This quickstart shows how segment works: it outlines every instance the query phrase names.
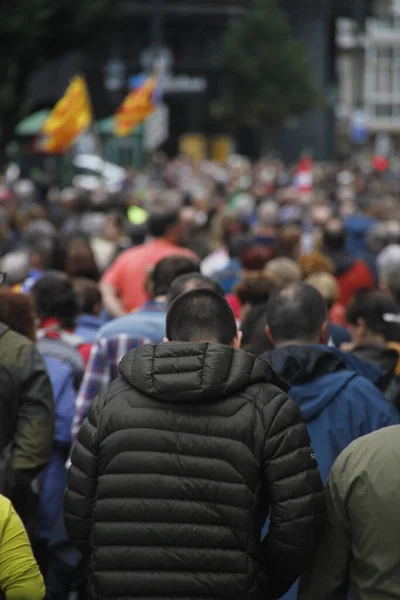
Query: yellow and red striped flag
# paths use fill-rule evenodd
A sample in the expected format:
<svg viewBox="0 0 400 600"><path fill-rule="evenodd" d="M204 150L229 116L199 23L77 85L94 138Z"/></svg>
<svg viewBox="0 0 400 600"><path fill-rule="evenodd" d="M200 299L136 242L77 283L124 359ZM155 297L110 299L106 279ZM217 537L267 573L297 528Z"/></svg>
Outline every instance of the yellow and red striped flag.
<svg viewBox="0 0 400 600"><path fill-rule="evenodd" d="M114 131L116 135L121 137L129 135L137 125L144 121L149 116L154 112L156 105L153 98L157 85L157 80L153 77L148 77L140 87L130 92L121 105L114 116Z"/></svg>
<svg viewBox="0 0 400 600"><path fill-rule="evenodd" d="M75 76L69 85L64 95L58 102L45 122L42 127L45 138L43 146L43 151L51 153L61 153L67 151L78 136L89 127L93 120L92 109L86 83L84 78L80 76Z"/></svg>

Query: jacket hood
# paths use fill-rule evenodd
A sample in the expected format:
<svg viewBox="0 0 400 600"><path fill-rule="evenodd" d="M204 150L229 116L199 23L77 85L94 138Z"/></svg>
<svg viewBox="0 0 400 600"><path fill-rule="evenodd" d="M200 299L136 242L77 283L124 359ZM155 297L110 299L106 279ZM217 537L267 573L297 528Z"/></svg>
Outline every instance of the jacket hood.
<svg viewBox="0 0 400 600"><path fill-rule="evenodd" d="M281 348L277 348L262 355L262 359L266 361L276 373L292 386L298 384L307 383L316 379L324 375L346 369L347 365L342 357L336 353L325 347L316 345L305 346L299 345L290 345Z"/></svg>
<svg viewBox="0 0 400 600"><path fill-rule="evenodd" d="M197 343L172 342L164 344L145 345L131 351L124 357L119 366L120 374L136 389L145 394L170 403L184 403L217 399L241 392L250 385L264 382L273 384L285 391L289 388L271 369L265 362L241 350L235 350L227 346L210 343Z"/></svg>
<svg viewBox="0 0 400 600"><path fill-rule="evenodd" d="M277 373L291 385L291 395L300 408L303 419L307 422L319 415L337 396L349 382L356 377L357 373L348 369L346 364L342 357L324 347L316 346L289 346L282 348L276 349L262 356Z"/></svg>

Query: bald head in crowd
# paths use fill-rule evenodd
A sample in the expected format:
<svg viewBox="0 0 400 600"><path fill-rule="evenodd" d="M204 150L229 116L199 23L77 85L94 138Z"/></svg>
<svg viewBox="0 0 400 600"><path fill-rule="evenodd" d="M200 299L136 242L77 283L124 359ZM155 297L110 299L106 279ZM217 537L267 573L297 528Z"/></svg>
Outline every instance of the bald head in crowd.
<svg viewBox="0 0 400 600"><path fill-rule="evenodd" d="M328 339L327 324L327 309L325 301L321 294L313 287L302 282L290 284L272 295L267 305L267 333L275 346L302 345L326 343Z"/></svg>

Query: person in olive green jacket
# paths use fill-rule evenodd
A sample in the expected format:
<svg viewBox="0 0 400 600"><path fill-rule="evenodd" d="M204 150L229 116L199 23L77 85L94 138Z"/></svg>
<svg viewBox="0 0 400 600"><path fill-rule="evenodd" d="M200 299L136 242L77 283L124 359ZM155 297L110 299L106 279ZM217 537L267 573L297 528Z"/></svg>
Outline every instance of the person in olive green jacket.
<svg viewBox="0 0 400 600"><path fill-rule="evenodd" d="M12 501L29 534L33 535L32 530L35 526L33 516L35 511L34 500L31 490L31 483L48 461L52 452L55 412L52 386L43 360L34 343L29 339L0 322L0 492Z"/></svg>
<svg viewBox="0 0 400 600"><path fill-rule="evenodd" d="M311 570L302 577L298 600L391 600L400 599L400 511L399 506L400 484L400 425L383 429L358 439L342 452L332 468L326 488L328 519L324 538Z"/></svg>
<svg viewBox="0 0 400 600"><path fill-rule="evenodd" d="M45 594L45 586L37 564L34 558L27 534L20 519L16 513L10 501L5 496L0 496L0 597L9 600L42 600Z"/></svg>

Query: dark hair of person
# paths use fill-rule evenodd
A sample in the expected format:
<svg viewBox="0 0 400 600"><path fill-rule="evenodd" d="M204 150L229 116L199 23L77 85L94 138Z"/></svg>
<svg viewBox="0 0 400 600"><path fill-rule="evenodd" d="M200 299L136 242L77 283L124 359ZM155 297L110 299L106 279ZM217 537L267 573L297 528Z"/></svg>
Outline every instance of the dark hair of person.
<svg viewBox="0 0 400 600"><path fill-rule="evenodd" d="M239 259L245 251L249 249L250 245L250 241L248 235L240 233L228 238L227 245L229 255L231 259Z"/></svg>
<svg viewBox="0 0 400 600"><path fill-rule="evenodd" d="M98 281L100 277L100 272L97 265L93 251L86 236L79 233L71 237L68 244L65 271L70 277L82 277L96 281Z"/></svg>
<svg viewBox="0 0 400 600"><path fill-rule="evenodd" d="M164 237L167 233L169 228L178 224L179 222L179 211L164 211L158 210L149 214L148 225L149 234L153 237L157 238Z"/></svg>
<svg viewBox="0 0 400 600"><path fill-rule="evenodd" d="M323 243L324 249L331 252L344 250L347 242L347 237L344 225L341 221L335 219L328 222L323 231Z"/></svg>
<svg viewBox="0 0 400 600"><path fill-rule="evenodd" d="M160 260L155 266L151 277L153 285L153 296L159 296L166 295L171 285L176 278L182 275L186 275L192 273L200 273L200 263L194 259L179 255L172 255Z"/></svg>
<svg viewBox="0 0 400 600"><path fill-rule="evenodd" d="M63 328L68 329L74 329L76 318L79 313L79 304L77 295L74 290L72 281L68 276L63 273L53 271L45 274L34 285L32 291L32 295L37 315L40 319L54 318L58 320Z"/></svg>
<svg viewBox="0 0 400 600"><path fill-rule="evenodd" d="M141 245L145 242L147 235L148 231L147 230L147 224L139 225L133 225L129 223L127 226L127 234L133 246Z"/></svg>
<svg viewBox="0 0 400 600"><path fill-rule="evenodd" d="M249 344L252 339L253 339L256 332L256 329L261 319L263 319L263 327L265 331L266 317L266 303L261 303L253 306L248 312L242 322L240 328L243 334L242 344L244 345Z"/></svg>
<svg viewBox="0 0 400 600"><path fill-rule="evenodd" d="M253 335L249 342L249 343L243 345L243 349L257 357L273 349L272 344L266 333L266 315L264 311L264 314L260 317L255 326L253 331Z"/></svg>
<svg viewBox="0 0 400 600"><path fill-rule="evenodd" d="M386 341L400 341L400 308L395 300L381 292L373 290L362 289L357 292L353 300L348 306L346 312L346 318L348 323L352 325L357 325L359 319L363 319L368 329L375 334L382 335Z"/></svg>
<svg viewBox="0 0 400 600"><path fill-rule="evenodd" d="M276 290L277 286L276 282L267 276L260 275L260 276L248 278L246 279L235 287L234 292L239 299L242 305L249 304L253 306L263 303L266 305L272 293Z"/></svg>
<svg viewBox="0 0 400 600"><path fill-rule="evenodd" d="M99 287L96 282L83 277L81 278L75 278L73 281L74 290L77 295L78 299L80 313L92 315L96 314L96 310L102 303L102 296Z"/></svg>
<svg viewBox="0 0 400 600"><path fill-rule="evenodd" d="M10 289L6 287L0 287L0 321L6 325L12 330L22 335L35 342L36 334L34 308L31 297L25 294L15 293Z"/></svg>
<svg viewBox="0 0 400 600"><path fill-rule="evenodd" d="M267 322L270 328L271 333L276 343L289 342L297 342L315 343L323 324L327 318L327 309L325 301L322 296L315 288L302 282L296 282L285 287L279 291L273 293L267 305Z"/></svg>
<svg viewBox="0 0 400 600"><path fill-rule="evenodd" d="M52 270L62 271L65 269L67 254L65 244L58 238L51 236L36 238L30 245L29 247L31 255L34 255L38 257L40 264L40 268L45 271Z"/></svg>
<svg viewBox="0 0 400 600"><path fill-rule="evenodd" d="M225 298L224 290L217 280L204 276L200 273L193 273L182 275L176 278L171 285L168 291L167 298L167 306L170 306L175 299L182 294L189 291L194 290L207 289L212 290L216 293Z"/></svg>
<svg viewBox="0 0 400 600"><path fill-rule="evenodd" d="M214 342L229 346L237 334L237 327L233 312L226 300L219 294L209 289L199 289L190 291L178 296L168 309L166 321L166 328L167 336L170 341L195 342Z"/></svg>

